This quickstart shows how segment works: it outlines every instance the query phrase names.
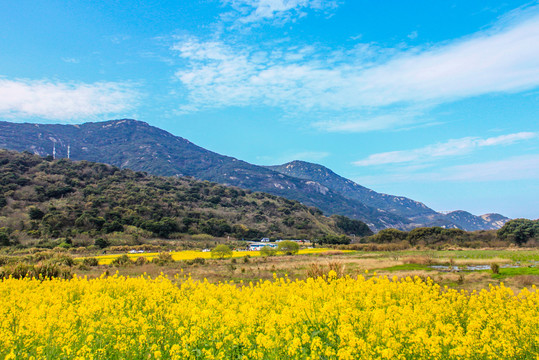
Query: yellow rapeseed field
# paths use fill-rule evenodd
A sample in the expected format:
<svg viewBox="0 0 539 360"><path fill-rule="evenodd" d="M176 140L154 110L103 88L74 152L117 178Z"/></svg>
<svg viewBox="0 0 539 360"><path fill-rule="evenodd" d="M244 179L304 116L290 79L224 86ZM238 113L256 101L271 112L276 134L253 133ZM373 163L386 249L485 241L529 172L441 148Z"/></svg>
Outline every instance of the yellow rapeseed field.
<svg viewBox="0 0 539 360"><path fill-rule="evenodd" d="M187 250L185 251L180 251L170 252L170 253L174 261L191 260L198 258L211 259L211 252L206 252L191 250ZM121 254L113 254L109 255L96 256L100 265L108 265L117 257L121 256ZM248 256L255 257L261 256L260 251L234 251L231 256L236 258ZM159 255L159 253L131 253L127 256L134 260L140 257L143 257L150 261ZM327 248L313 248L309 249L303 249L299 250L298 254L303 255L321 253L332 250ZM349 250L338 250L341 252L352 252Z"/></svg>
<svg viewBox="0 0 539 360"><path fill-rule="evenodd" d="M296 282L283 278L250 284L196 282L187 277L149 279L114 276L91 279L76 277L70 280L7 279L0 282L0 358L11 359L436 359L539 359L539 294L536 289L524 290L516 294L504 286L473 292L451 290L418 278L390 279L383 277L338 278L331 271L329 277Z"/></svg>

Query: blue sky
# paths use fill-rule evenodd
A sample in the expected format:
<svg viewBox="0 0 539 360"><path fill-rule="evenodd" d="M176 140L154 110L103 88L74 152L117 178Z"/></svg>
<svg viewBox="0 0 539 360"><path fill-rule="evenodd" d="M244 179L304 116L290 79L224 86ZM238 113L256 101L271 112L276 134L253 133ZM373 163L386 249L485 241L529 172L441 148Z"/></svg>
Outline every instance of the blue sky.
<svg viewBox="0 0 539 360"><path fill-rule="evenodd" d="M498 212L511 217L539 218L539 1L398 1L308 0L94 1L21 0L0 2L0 120L70 124L119 118L136 118L186 138L202 147L257 164L278 164L297 159L319 163L352 180L380 192L408 196L438 210L464 209L475 214Z"/></svg>

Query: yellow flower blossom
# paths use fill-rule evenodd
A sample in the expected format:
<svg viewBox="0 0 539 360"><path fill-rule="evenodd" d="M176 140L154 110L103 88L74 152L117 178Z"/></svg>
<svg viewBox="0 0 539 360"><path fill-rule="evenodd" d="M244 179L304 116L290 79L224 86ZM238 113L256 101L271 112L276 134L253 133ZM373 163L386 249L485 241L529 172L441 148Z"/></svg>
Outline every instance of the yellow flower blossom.
<svg viewBox="0 0 539 360"><path fill-rule="evenodd" d="M92 279L76 277L70 280L0 279L0 359L228 359L233 358L256 359L489 359L539 359L539 294L535 288L514 292L502 285L474 292L452 290L419 278L349 277L339 278L330 273L327 279L321 278L302 281L283 278L242 285L230 282L212 284L207 281L195 281L188 277L177 277L172 280L162 276L152 279L147 276L132 278L117 275Z"/></svg>

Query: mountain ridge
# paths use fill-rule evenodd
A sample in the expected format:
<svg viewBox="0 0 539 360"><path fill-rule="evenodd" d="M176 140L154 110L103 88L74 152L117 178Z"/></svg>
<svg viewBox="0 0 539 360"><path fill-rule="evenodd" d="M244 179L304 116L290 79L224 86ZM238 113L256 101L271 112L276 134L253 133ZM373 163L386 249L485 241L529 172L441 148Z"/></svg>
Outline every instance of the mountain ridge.
<svg viewBox="0 0 539 360"><path fill-rule="evenodd" d="M254 165L238 159L213 152L194 144L188 140L138 120L128 119L121 119L101 122L89 122L76 125L17 123L0 121L0 148L22 151L29 151L42 156L49 155L55 152L56 157L69 157L74 160L83 160L103 162L116 166L166 176L187 176L257 191L261 191L299 201L309 206L319 207L327 215L338 214L364 221L375 231L390 227L406 230L428 224L428 216L436 217L437 213L420 203L410 199L388 195L386 200L401 198L403 202L418 209L414 212L396 211L388 207L379 206L374 202L367 203L359 195L355 197L346 196L345 191L338 188L334 189L325 185L322 178L303 178L280 172L277 168ZM384 203L382 195L343 178L342 182L354 187L359 187L363 193L378 194L377 201ZM459 227L446 220L442 226Z"/></svg>
<svg viewBox="0 0 539 360"><path fill-rule="evenodd" d="M446 214L437 212L420 202L401 196L390 195L376 192L341 176L335 173L330 169L321 165L297 160L280 165L266 166L269 168L288 175L304 179L311 179L339 193L345 197L360 201L372 207L409 218L413 224L422 224L429 226L455 227L470 231L498 229L509 219L499 214L486 214L477 216L462 210L451 211Z"/></svg>

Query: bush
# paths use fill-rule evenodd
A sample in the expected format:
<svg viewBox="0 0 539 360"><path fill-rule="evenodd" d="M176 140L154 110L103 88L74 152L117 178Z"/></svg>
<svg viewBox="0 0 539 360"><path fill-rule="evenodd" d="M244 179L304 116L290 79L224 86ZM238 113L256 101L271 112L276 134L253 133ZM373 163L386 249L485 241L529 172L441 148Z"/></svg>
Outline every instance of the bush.
<svg viewBox="0 0 539 360"><path fill-rule="evenodd" d="M140 266L144 265L149 262L148 261L146 257L140 256L142 257L138 257L135 261L135 265Z"/></svg>
<svg viewBox="0 0 539 360"><path fill-rule="evenodd" d="M57 264L50 263L44 264L32 265L24 263L18 263L11 266L5 266L0 271L0 279L12 277L16 279L27 278L36 278L40 279L51 278L62 278L66 279L71 278L71 272L70 268L60 266Z"/></svg>
<svg viewBox="0 0 539 360"><path fill-rule="evenodd" d="M174 261L171 254L166 252L160 252L157 257L153 258L152 263L162 266L163 265L174 262Z"/></svg>
<svg viewBox="0 0 539 360"><path fill-rule="evenodd" d="M346 245L350 244L351 240L348 236L344 235L324 235L319 241L320 244L342 245Z"/></svg>
<svg viewBox="0 0 539 360"><path fill-rule="evenodd" d="M198 258L193 259L193 263L196 264L204 265L205 263L205 259L203 258L196 257Z"/></svg>
<svg viewBox="0 0 539 360"><path fill-rule="evenodd" d="M82 260L82 264L86 266L98 266L98 259L93 257L88 257L90 258L85 258Z"/></svg>
<svg viewBox="0 0 539 360"><path fill-rule="evenodd" d="M95 240L95 245L102 249L103 249L110 246L110 242L108 240L101 238L99 238Z"/></svg>
<svg viewBox="0 0 539 360"><path fill-rule="evenodd" d="M4 228L0 228L0 246L10 246L11 244L10 238L6 229Z"/></svg>
<svg viewBox="0 0 539 360"><path fill-rule="evenodd" d="M275 249L268 246L265 246L260 249L260 255L264 257L272 256L276 255L277 251Z"/></svg>
<svg viewBox="0 0 539 360"><path fill-rule="evenodd" d="M133 263L129 257L125 254L122 255L114 259L111 263L111 265L116 266L125 266L129 265Z"/></svg>
<svg viewBox="0 0 539 360"><path fill-rule="evenodd" d="M49 263L67 266L71 267L72 266L75 264L74 258L68 255L60 254L56 256L51 258L49 261Z"/></svg>
<svg viewBox="0 0 539 360"><path fill-rule="evenodd" d="M299 250L299 244L293 241L283 241L279 243L277 250L278 251L284 254L289 255L297 254Z"/></svg>
<svg viewBox="0 0 539 360"><path fill-rule="evenodd" d="M496 263L492 263L490 266L491 270L493 274L499 274L500 266Z"/></svg>
<svg viewBox="0 0 539 360"><path fill-rule="evenodd" d="M217 258L222 259L226 257L231 257L233 253L229 246L222 244L215 247L215 248L211 250L211 254L212 258Z"/></svg>
<svg viewBox="0 0 539 360"><path fill-rule="evenodd" d="M29 208L28 213L30 219L33 220L40 220L44 217L45 213L38 208L34 206L33 206Z"/></svg>

